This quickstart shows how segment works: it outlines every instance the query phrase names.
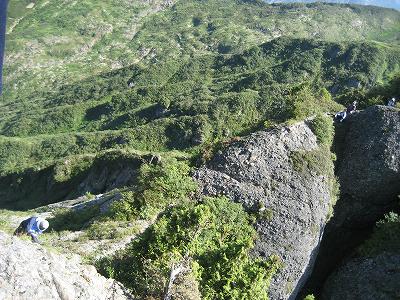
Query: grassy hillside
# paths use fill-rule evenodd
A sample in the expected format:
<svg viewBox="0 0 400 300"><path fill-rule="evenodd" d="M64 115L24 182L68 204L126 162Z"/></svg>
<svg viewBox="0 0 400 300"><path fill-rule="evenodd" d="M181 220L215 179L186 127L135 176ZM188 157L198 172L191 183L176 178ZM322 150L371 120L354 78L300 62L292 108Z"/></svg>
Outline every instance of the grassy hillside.
<svg viewBox="0 0 400 300"><path fill-rule="evenodd" d="M189 150L193 147L208 141L244 134L261 126L266 121L277 123L306 116L317 111L331 111L339 108L331 99L328 90L339 96L351 90L356 86L368 87L386 79L400 69L400 51L398 46L385 47L375 43L332 43L301 39L280 38L232 56L218 55L203 55L191 59L171 60L144 68L135 66L94 77L71 86L65 86L55 93L39 93L28 101L1 105L4 113L0 118L0 133L4 136L0 140L2 162L1 171L10 172L14 167L23 168L37 161L57 159L70 154L90 153L116 147L129 147L145 151Z"/></svg>
<svg viewBox="0 0 400 300"><path fill-rule="evenodd" d="M385 101L387 96L400 96L400 14L394 10L349 5L313 4L292 4L270 5L258 0L188 0L170 1L90 0L70 1L39 0L35 1L10 1L4 94L0 99L0 209L26 209L85 195L88 202L95 194L106 193L105 197L118 198L105 213L96 205L80 211L66 210L56 213L51 221L54 230L49 239L66 231L83 239L114 239L119 231L133 232L132 224L146 223L149 228L125 249L98 262L99 269L108 276L117 278L131 288L139 299L161 298L172 269L181 265L188 270L182 278L181 299L268 299L269 280L280 265L277 256L261 261L248 256L256 234L252 226L254 218L239 205L222 198L196 200L196 185L190 175L192 167L207 160L220 148L248 133L284 122L289 123L316 114L336 111L358 98L363 106ZM320 128L320 134L331 131ZM64 240L57 240L64 247Z"/></svg>
<svg viewBox="0 0 400 300"><path fill-rule="evenodd" d="M400 70L399 24L400 14L392 10L346 5L312 4L268 5L260 1L178 1L174 5L155 0L151 3L126 1L117 5L113 1L93 2L86 0L70 3L36 1L33 8L26 8L25 4L10 2L7 66L5 77L8 87L0 103L0 174L6 183L16 177L29 184L31 176L44 176L43 184L53 176L51 170L66 158L80 162L82 157L93 156L111 149L148 152L186 151L185 156L201 158L210 155L214 144L273 124L306 117L317 112L334 111L341 108L334 100L346 105L357 91L368 101L367 92L387 81ZM6 189L4 202L14 201L16 194ZM85 172L87 165L85 158L82 167L77 169Z"/></svg>
<svg viewBox="0 0 400 300"><path fill-rule="evenodd" d="M1 101L8 102L17 97L21 99L30 98L36 91L57 89L62 85L75 82L97 73L129 66L136 63L147 65L156 62L164 61L168 58L187 58L191 56L217 52L222 54L237 53L254 46L281 36L321 39L331 41L348 41L373 40L398 44L400 28L400 13L392 10L358 6L319 4L303 4L269 5L259 1L210 0L206 1L179 1L169 8L170 1L122 1L110 0L102 1L86 0L74 2L65 2L38 0L33 8L24 8L21 1L11 1L9 27L7 38L7 50L5 73L5 95Z"/></svg>
<svg viewBox="0 0 400 300"><path fill-rule="evenodd" d="M383 7L394 8L400 10L400 1L398 0L324 0L318 2L322 2L337 3L354 4L371 5ZM300 2L304 3L317 2L317 0L265 0L266 2L271 3L277 3L286 2L284 3Z"/></svg>

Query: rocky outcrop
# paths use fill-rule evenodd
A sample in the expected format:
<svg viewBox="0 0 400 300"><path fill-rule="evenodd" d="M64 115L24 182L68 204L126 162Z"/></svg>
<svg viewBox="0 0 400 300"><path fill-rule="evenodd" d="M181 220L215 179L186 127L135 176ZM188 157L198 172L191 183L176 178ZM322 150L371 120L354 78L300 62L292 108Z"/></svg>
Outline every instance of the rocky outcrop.
<svg viewBox="0 0 400 300"><path fill-rule="evenodd" d="M395 254L384 253L375 257L359 258L352 260L341 267L330 277L325 285L322 295L322 300L339 300L348 299L373 300L380 299L391 300L400 299L400 290L399 286L400 280L400 254Z"/></svg>
<svg viewBox="0 0 400 300"><path fill-rule="evenodd" d="M309 275L312 268L327 218L330 202L330 189L327 176L321 175L310 169L300 170L293 166L292 156L297 153L310 154L316 151L323 151L318 145L316 137L307 124L302 122L289 127L276 128L270 131L263 131L255 133L240 141L233 143L222 152L218 153L208 165L199 169L194 176L200 184L202 195L225 195L234 201L242 203L247 209L258 212L256 226L259 236L255 243L254 254L261 257L268 257L272 255L278 255L282 260L283 266L273 279L270 289L271 299L294 299L297 293ZM331 169L334 166L329 161Z"/></svg>
<svg viewBox="0 0 400 300"><path fill-rule="evenodd" d="M372 106L348 118L342 128L343 135L338 137L336 141L339 145L337 172L340 181L341 191L341 200L336 204L334 222L336 226L363 226L367 223L373 223L397 203L397 197L400 193L400 113L399 109L382 106Z"/></svg>
<svg viewBox="0 0 400 300"><path fill-rule="evenodd" d="M335 270L342 260L346 257L369 236L376 221L380 219L386 213L398 208L398 195L400 195L400 113L399 109L382 106L373 106L348 117L344 123L337 124L334 144L337 158L336 174L340 181L341 195L334 208L334 216L327 225L318 256L315 270L309 283L309 290L320 290L327 277ZM342 298L346 299L359 299L357 298Z"/></svg>
<svg viewBox="0 0 400 300"><path fill-rule="evenodd" d="M77 260L73 258L69 259L63 256L52 253L46 250L39 245L10 236L0 231L0 299L7 300L18 299L22 300L27 299L58 299L67 300L71 299L94 300L116 300L133 299L122 285L114 280L105 278L98 274L96 270L93 266L86 266L79 264Z"/></svg>

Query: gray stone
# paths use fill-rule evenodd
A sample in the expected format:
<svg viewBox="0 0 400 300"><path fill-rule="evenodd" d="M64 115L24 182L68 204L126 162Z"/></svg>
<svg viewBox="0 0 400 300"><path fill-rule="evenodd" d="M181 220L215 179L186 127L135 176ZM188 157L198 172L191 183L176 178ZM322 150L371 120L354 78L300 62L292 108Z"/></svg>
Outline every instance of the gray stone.
<svg viewBox="0 0 400 300"><path fill-rule="evenodd" d="M341 144L338 156L337 175L340 179L341 193L341 198L335 209L335 225L340 227L344 224L351 227L364 226L368 223L373 223L397 203L397 197L400 193L400 113L399 109L382 106L372 106L350 117L345 125L342 140L337 142Z"/></svg>
<svg viewBox="0 0 400 300"><path fill-rule="evenodd" d="M367 237L369 230L384 214L397 208L400 194L400 113L399 109L382 106L373 106L349 116L346 121L336 126L334 147L338 158L336 168L336 174L339 178L341 194L334 208L334 215L326 226L323 240L321 245L313 275L308 284L315 290L320 290L325 280L337 267L344 258Z"/></svg>
<svg viewBox="0 0 400 300"><path fill-rule="evenodd" d="M232 144L222 152L216 155L207 167L200 168L194 175L200 185L201 192L205 195L225 195L234 201L242 203L249 210L261 210L267 217L258 218L256 226L259 236L255 243L253 254L262 257L268 257L272 255L277 255L283 260L283 267L273 278L270 289L270 296L272 300L281 299L294 299L310 274L327 218L330 202L329 183L325 176L318 175L310 171L306 174L295 171L292 166L290 155L292 151L310 151L318 149L316 137L306 123L302 122L289 127L279 127L270 131L263 131L252 134L240 141Z"/></svg>
<svg viewBox="0 0 400 300"><path fill-rule="evenodd" d="M324 287L322 295L322 300L396 300L400 299L400 254L395 254L384 253L374 257L358 258L350 261L340 268L329 278Z"/></svg>
<svg viewBox="0 0 400 300"><path fill-rule="evenodd" d="M86 300L118 300L133 299L126 289L117 281L100 276L93 266L81 265L77 257L68 258L64 256L55 254L45 250L42 246L10 236L0 231L0 299L7 300L50 299L75 300L79 299Z"/></svg>

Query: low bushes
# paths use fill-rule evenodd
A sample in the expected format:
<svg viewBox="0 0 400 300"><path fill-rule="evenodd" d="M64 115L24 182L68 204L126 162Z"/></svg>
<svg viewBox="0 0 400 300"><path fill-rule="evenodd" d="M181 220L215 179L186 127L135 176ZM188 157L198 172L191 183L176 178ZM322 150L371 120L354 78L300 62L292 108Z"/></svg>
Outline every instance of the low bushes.
<svg viewBox="0 0 400 300"><path fill-rule="evenodd" d="M376 226L370 238L362 245L358 251L360 255L365 256L372 256L377 255L383 252L387 252L398 253L400 250L400 216L392 211L391 213L385 215L384 219L376 223Z"/></svg>
<svg viewBox="0 0 400 300"><path fill-rule="evenodd" d="M187 272L192 274L200 284L199 289L204 299L268 299L267 293L270 279L278 267L278 259L274 258L265 261L248 257L248 252L252 247L256 233L252 225L252 220L239 204L235 204L225 198L208 198L202 203L195 204L191 202L167 209L159 218L140 238L136 240L126 249L110 259L104 259L98 262L98 267L103 274L115 278L131 288L136 296L143 299L147 297L161 298L170 275L171 270L180 266L185 266Z"/></svg>
<svg viewBox="0 0 400 300"><path fill-rule="evenodd" d="M109 213L111 218L119 220L131 220L137 218L151 218L164 209L167 205L173 205L188 201L188 195L196 190L196 185L189 175L190 167L185 163L172 158L165 161L160 164L143 164L140 169L137 181L137 185L130 190L122 193L122 200L114 202L111 207Z"/></svg>

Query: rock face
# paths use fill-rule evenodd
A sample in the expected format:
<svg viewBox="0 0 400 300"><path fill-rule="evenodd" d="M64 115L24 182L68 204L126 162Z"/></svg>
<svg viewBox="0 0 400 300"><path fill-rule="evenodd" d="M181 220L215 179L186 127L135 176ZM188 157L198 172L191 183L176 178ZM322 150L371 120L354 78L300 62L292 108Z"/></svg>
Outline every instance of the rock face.
<svg viewBox="0 0 400 300"><path fill-rule="evenodd" d="M399 109L382 106L372 106L349 117L345 122L337 125L334 144L337 158L336 174L340 181L341 196L334 208L334 215L326 227L315 269L309 284L311 290L320 290L324 282L329 275L352 250L363 242L367 238L375 223L386 213L396 208L400 191L400 113Z"/></svg>
<svg viewBox="0 0 400 300"><path fill-rule="evenodd" d="M375 257L359 258L351 261L341 267L330 277L325 285L322 295L322 299L327 300L358 299L377 299L394 300L400 298L400 290L399 286L400 280L400 255L384 253Z"/></svg>
<svg viewBox="0 0 400 300"><path fill-rule="evenodd" d="M335 208L335 225L340 226L344 224L351 227L362 226L366 223L374 222L397 203L397 197L400 193L400 113L398 109L382 106L374 106L366 109L349 118L343 128L342 140L337 142L341 144L338 156L337 175L340 179L341 193L341 199Z"/></svg>
<svg viewBox="0 0 400 300"><path fill-rule="evenodd" d="M98 274L94 267L81 265L73 259L68 259L65 257L48 252L39 245L10 236L0 231L0 299L6 300L17 299L23 300L34 299L58 299L67 300L71 299L94 300L116 300L133 299L122 285L114 280L105 278Z"/></svg>
<svg viewBox="0 0 400 300"><path fill-rule="evenodd" d="M292 126L277 128L270 131L264 131L253 134L243 140L233 143L221 153L217 154L207 167L203 167L196 172L194 176L200 184L201 192L205 195L225 195L234 201L242 203L247 209L260 212L256 225L259 236L254 249L254 254L261 257L268 257L272 255L277 255L283 260L283 267L273 279L270 289L270 299L294 299L307 278L312 268L327 218L330 202L330 190L327 178L310 170L296 171L291 160L291 155L297 151L311 152L319 149L316 137L305 123L299 123Z"/></svg>

